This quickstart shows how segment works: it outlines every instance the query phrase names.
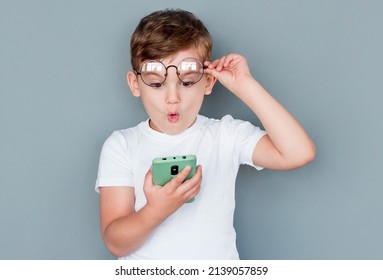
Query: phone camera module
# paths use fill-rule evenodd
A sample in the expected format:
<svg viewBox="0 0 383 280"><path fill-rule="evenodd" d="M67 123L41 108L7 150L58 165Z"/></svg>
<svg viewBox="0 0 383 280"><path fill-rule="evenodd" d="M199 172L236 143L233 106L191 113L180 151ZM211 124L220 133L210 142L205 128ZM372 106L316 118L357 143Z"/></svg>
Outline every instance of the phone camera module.
<svg viewBox="0 0 383 280"><path fill-rule="evenodd" d="M174 165L172 166L171 167L171 171L170 169L171 175L177 175L179 171L178 165Z"/></svg>

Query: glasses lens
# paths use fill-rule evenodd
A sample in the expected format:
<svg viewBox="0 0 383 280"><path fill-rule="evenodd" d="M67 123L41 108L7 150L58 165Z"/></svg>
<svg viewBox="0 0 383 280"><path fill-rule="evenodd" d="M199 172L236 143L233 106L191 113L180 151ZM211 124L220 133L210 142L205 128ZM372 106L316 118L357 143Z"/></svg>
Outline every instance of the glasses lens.
<svg viewBox="0 0 383 280"><path fill-rule="evenodd" d="M141 69L141 77L145 84L146 84L153 87L158 87L162 85L166 78L166 69L164 65L160 62L158 61L151 61L144 63Z"/></svg>
<svg viewBox="0 0 383 280"><path fill-rule="evenodd" d="M196 83L202 78L203 74L203 67L202 63L198 60L194 58L187 58L183 60L182 60L178 66L178 76L181 81L186 84L192 84Z"/></svg>

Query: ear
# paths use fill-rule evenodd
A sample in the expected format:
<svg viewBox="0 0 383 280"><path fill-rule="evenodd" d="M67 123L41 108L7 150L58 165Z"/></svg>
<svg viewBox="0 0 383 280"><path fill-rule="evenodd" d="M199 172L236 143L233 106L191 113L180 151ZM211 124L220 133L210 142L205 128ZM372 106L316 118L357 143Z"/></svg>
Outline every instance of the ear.
<svg viewBox="0 0 383 280"><path fill-rule="evenodd" d="M130 71L127 74L127 82L131 91L132 95L136 97L139 97L141 95L140 92L138 82L138 78L136 74L134 72Z"/></svg>
<svg viewBox="0 0 383 280"><path fill-rule="evenodd" d="M205 90L205 95L210 95L215 84L217 80L214 76L210 74L206 74L207 76L207 82Z"/></svg>

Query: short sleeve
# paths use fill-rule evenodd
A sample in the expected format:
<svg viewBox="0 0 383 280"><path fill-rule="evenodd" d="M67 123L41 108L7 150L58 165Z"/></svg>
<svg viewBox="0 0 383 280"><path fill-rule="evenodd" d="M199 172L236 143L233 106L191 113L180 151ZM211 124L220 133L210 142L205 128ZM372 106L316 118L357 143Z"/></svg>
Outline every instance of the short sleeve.
<svg viewBox="0 0 383 280"><path fill-rule="evenodd" d="M226 119L225 121L229 122L228 126L229 125L233 131L234 141L234 155L236 160L238 160L238 164L244 164L252 166L259 170L263 169L263 167L254 165L252 157L255 147L258 142L267 132L256 126L247 121L237 120L239 119L234 119L230 116L226 116L222 119Z"/></svg>
<svg viewBox="0 0 383 280"><path fill-rule="evenodd" d="M130 152L128 148L126 140L123 134L119 131L115 131L105 142L102 148L99 163L98 174L96 182L95 190L99 193L99 187L116 186L128 186L133 187L134 185L133 174L132 169Z"/></svg>

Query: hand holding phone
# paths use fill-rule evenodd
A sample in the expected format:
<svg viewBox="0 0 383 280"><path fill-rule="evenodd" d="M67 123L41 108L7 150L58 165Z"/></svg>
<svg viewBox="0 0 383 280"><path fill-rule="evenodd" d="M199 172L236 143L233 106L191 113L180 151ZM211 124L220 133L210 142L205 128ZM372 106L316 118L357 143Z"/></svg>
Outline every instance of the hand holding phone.
<svg viewBox="0 0 383 280"><path fill-rule="evenodd" d="M156 185L163 186L167 183L182 170L187 166L191 166L191 170L185 180L192 178L196 171L196 155L184 155L182 156L173 156L157 158L153 159L152 163L153 183ZM194 202L194 198L193 198L186 202Z"/></svg>

